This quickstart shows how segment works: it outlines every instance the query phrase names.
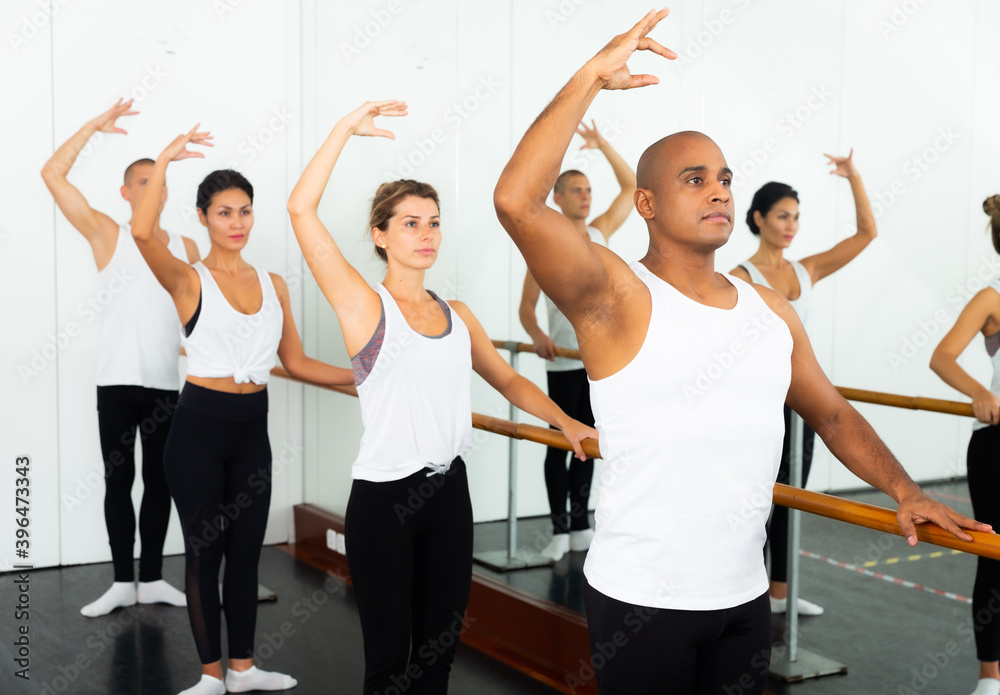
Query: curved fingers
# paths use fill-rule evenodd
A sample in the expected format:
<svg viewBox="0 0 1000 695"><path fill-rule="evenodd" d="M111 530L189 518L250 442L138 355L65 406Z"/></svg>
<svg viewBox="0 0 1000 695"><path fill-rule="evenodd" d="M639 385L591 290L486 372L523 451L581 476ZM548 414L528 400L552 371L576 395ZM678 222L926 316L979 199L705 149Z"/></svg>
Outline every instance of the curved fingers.
<svg viewBox="0 0 1000 695"><path fill-rule="evenodd" d="M623 88L625 89L630 89L659 84L659 80L656 76L648 74L642 74L638 75L630 75L628 85Z"/></svg>
<svg viewBox="0 0 1000 695"><path fill-rule="evenodd" d="M669 59L675 59L678 57L677 53L654 40L647 37L643 37L638 41L637 50L647 50Z"/></svg>
<svg viewBox="0 0 1000 695"><path fill-rule="evenodd" d="M631 29L627 32L626 36L637 40L645 36L663 19L669 15L669 8L664 8L658 11L651 10Z"/></svg>

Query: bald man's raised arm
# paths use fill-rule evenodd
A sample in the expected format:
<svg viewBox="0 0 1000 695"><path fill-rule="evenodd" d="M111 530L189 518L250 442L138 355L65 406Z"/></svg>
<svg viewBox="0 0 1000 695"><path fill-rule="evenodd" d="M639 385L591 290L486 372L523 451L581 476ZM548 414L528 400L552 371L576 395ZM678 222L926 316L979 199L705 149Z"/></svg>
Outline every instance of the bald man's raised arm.
<svg viewBox="0 0 1000 695"><path fill-rule="evenodd" d="M587 304L607 286L607 270L604 259L596 251L597 246L581 235L566 217L546 204L548 194L556 180L563 157L582 117L600 89L598 81L584 69L577 73L548 106L525 134L501 176L494 194L494 201L500 221L526 260L529 270L541 289L571 321L588 310Z"/></svg>
<svg viewBox="0 0 1000 695"><path fill-rule="evenodd" d="M613 253L607 252L579 235L568 219L546 206L545 201L558 175L558 169L571 140L591 103L601 89L618 90L647 86L659 82L655 76L645 74L631 75L626 62L638 50L650 51L666 58L676 58L676 54L646 36L669 12L665 10L650 12L629 31L614 38L576 73L527 131L499 180L494 196L498 217L526 260L529 270L541 289L571 321L579 334L582 319L601 313L613 299L621 299L621 280L629 275L628 266Z"/></svg>

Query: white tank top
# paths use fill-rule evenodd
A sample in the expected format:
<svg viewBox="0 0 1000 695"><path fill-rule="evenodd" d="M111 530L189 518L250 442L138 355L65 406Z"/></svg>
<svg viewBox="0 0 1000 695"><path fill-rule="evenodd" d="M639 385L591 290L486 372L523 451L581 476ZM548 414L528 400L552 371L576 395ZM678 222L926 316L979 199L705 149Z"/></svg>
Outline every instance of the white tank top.
<svg viewBox="0 0 1000 695"><path fill-rule="evenodd" d="M789 301L805 327L812 301L813 285L808 271L799 261L790 261L796 274L800 289L800 293L797 299ZM747 260L740 264L750 275L752 282L774 289L759 270L751 261Z"/></svg>
<svg viewBox="0 0 1000 695"><path fill-rule="evenodd" d="M358 456L352 467L352 478L376 482L399 480L427 467L444 472L456 456L464 456L470 450L472 438L471 379L472 368L470 335L462 319L445 303L432 294L443 306L448 316L448 329L440 336L424 336L411 328L387 289L381 283L375 287L381 298L383 319L372 340L352 362L367 350L378 351L371 355L371 367L366 376L356 378L364 430ZM381 329L381 345L377 344Z"/></svg>
<svg viewBox="0 0 1000 695"><path fill-rule="evenodd" d="M724 310L696 303L637 263L630 265L651 292L652 312L643 345L630 363L612 376L589 383L604 462L599 478L600 493L596 511L596 534L584 566L586 578L599 592L621 601L649 607L689 610L714 610L738 606L763 594L768 586L762 551L780 458L784 428L782 409L790 382L792 339L786 324L773 312L749 284L727 275L739 295L735 308Z"/></svg>
<svg viewBox="0 0 1000 695"><path fill-rule="evenodd" d="M988 355L990 356L993 368L993 374L990 387L990 391L994 394L1000 396L1000 332L985 338L985 345ZM974 418L973 430L982 429L991 425L989 425ZM1000 294L1000 280L994 279L988 286Z"/></svg>
<svg viewBox="0 0 1000 695"><path fill-rule="evenodd" d="M172 298L157 280L142 256L132 236L129 223L119 225L115 249L109 264L98 273L98 291L92 303L82 304L78 312L98 311L101 317L97 378L97 386L127 385L176 391L179 387L178 364L180 341L177 331L177 314ZM176 257L187 263L188 259L182 236L168 232L168 250Z"/></svg>
<svg viewBox="0 0 1000 695"><path fill-rule="evenodd" d="M573 349L578 349L578 340L574 329L569 321L549 298L543 294L547 310L549 336L558 347ZM557 356L554 361L545 360L546 371L565 371L583 369L583 363L579 360L571 359ZM601 231L594 227L588 227L587 232L591 241L607 248L607 242Z"/></svg>
<svg viewBox="0 0 1000 695"><path fill-rule="evenodd" d="M259 385L268 383L270 371L274 366L283 326L283 312L269 273L255 268L263 294L262 306L253 314L245 314L238 311L226 299L209 269L200 262L193 264L201 280L200 313L190 336L181 337L187 356L187 376L214 378L232 377L237 384L252 382Z"/></svg>

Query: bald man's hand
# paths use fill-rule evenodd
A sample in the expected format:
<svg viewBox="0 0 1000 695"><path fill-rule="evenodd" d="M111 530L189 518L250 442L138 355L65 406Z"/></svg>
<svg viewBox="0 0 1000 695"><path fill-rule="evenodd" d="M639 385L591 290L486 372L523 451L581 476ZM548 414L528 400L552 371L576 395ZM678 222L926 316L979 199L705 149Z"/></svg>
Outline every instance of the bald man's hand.
<svg viewBox="0 0 1000 695"><path fill-rule="evenodd" d="M658 12L653 9L628 32L617 36L594 57L588 63L586 67L593 70L602 88L607 90L636 88L660 83L655 75L646 74L632 75L626 63L629 58L638 50L647 50L672 60L678 58L676 53L646 36L662 20L669 14L669 8L664 8Z"/></svg>

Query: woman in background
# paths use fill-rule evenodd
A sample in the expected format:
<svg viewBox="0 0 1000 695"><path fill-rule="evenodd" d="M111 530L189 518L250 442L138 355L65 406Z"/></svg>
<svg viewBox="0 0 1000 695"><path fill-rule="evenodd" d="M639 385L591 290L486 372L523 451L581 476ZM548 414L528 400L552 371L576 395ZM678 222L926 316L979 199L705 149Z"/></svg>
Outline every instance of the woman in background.
<svg viewBox="0 0 1000 695"><path fill-rule="evenodd" d="M976 518L996 526L1000 525L998 498L1000 494L1000 468L997 464L1000 451L1000 332L1000 280L994 279L989 287L977 293L960 314L954 327L944 336L934 352L930 364L931 369L948 384L970 398L976 420L967 453L967 476L971 501ZM1000 695L1000 621L989 606L1000 587L1000 562L979 556L972 598L972 609L977 657L980 662L980 677L973 695ZM992 360L993 374L988 388L970 375L956 361L976 335L981 333L984 337L986 350ZM1000 254L1000 195L992 195L983 202L983 209L989 217L994 249Z"/></svg>
<svg viewBox="0 0 1000 695"><path fill-rule="evenodd" d="M847 157L826 156L834 167L830 173L845 177L850 183L856 210L857 226L855 234L826 251L797 261L785 259L784 252L791 244L799 229L799 201L797 192L787 184L772 182L766 184L755 193L745 220L751 232L760 238L759 248L753 256L732 270L731 274L744 280L769 287L788 299L807 330L814 284L840 269L860 254L877 235L874 216L860 176L853 162L852 149ZM768 539L771 549L771 579L769 591L772 612L784 613L787 608L787 559L788 509L774 505L768 529ZM785 430L781 460L777 482L788 484L790 477L790 435L791 409L784 406ZM812 460L815 432L803 422L801 486L806 487ZM803 615L821 615L823 608L800 597L797 611Z"/></svg>

